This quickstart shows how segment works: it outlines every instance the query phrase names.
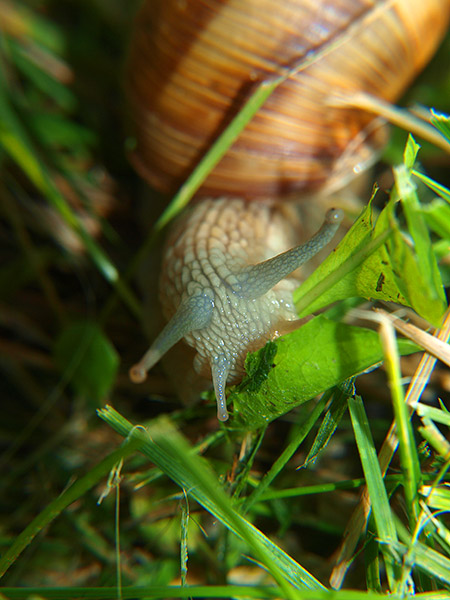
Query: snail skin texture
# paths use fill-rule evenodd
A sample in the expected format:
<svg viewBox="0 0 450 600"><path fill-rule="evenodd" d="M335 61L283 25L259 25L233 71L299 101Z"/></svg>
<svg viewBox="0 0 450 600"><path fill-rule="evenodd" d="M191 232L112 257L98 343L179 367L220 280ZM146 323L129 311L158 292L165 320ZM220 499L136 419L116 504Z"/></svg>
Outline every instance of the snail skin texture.
<svg viewBox="0 0 450 600"><path fill-rule="evenodd" d="M450 0L151 0L145 1L139 14L131 44L128 74L131 113L135 122L137 147L132 160L140 173L156 188L164 192L175 192L217 136L244 104L255 84L269 79L298 64L304 67L277 88L204 182L193 205L178 219L168 237L162 268L160 295L167 324L140 362L129 371L133 381L139 382L168 349L183 338L196 352L194 367L200 375L212 377L220 420L227 420L225 386L241 379L246 354L289 329L296 317L291 294L296 285L289 275L331 241L342 219L341 210L326 210L317 193L343 184L369 164L385 138L373 114L332 101L360 91L393 102L429 58L446 30L450 14ZM301 223L304 236L290 243L295 227L282 210L285 194L294 192L307 208ZM314 236L317 213L326 216L322 226ZM287 249L303 240L302 245Z"/></svg>

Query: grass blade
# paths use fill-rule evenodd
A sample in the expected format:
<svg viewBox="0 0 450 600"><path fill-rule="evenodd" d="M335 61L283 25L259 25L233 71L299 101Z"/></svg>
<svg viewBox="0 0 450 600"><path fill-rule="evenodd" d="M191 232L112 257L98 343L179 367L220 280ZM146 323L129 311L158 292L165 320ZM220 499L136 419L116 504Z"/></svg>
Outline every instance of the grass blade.
<svg viewBox="0 0 450 600"><path fill-rule="evenodd" d="M406 403L401 380L400 360L397 348L393 326L388 320L382 319L380 331L380 336L385 354L385 364L390 386L399 443L401 464L404 475L404 483L405 495L411 530L414 530L419 512L418 497L421 475L416 446L412 429L410 412Z"/></svg>
<svg viewBox="0 0 450 600"><path fill-rule="evenodd" d="M381 471L368 420L361 398L356 396L349 398L348 404L356 441L365 477L378 539L380 544L380 548L385 560L386 570L391 591L396 590L396 569L391 550L392 544L398 541L395 525Z"/></svg>
<svg viewBox="0 0 450 600"><path fill-rule="evenodd" d="M288 598L294 597L292 588L317 590L324 589L320 582L256 528L240 515L205 462L193 453L192 449L182 435L176 431L170 423L164 420L155 422L148 434L143 432L142 428L136 428L110 406L98 412L99 416L125 438L131 434L139 439L142 444L140 451L153 462L177 484L240 538L247 542L254 555L274 577Z"/></svg>

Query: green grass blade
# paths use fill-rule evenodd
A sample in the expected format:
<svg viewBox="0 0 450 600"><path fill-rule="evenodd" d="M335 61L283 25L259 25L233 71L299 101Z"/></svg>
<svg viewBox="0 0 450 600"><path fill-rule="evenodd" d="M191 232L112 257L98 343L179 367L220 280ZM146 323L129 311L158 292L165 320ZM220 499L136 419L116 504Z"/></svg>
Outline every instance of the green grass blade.
<svg viewBox="0 0 450 600"><path fill-rule="evenodd" d="M121 593L122 600L131 600L135 598L152 599L159 600L169 598L204 598L208 600L212 598L219 598L254 599L263 600L275 598L282 598L282 592L277 586L257 586L229 585L219 586L193 585L191 586L127 586L122 588ZM117 597L116 588L110 587L32 587L27 588L13 587L0 588L1 596L13 600L26 600L33 597L43 598L47 600L68 600L72 598L90 600L110 600ZM327 590L303 590L298 596L298 600L380 600L381 596L377 593L354 590L331 591ZM448 595L444 596L441 592L431 592L426 595L417 594L413 597L418 600L448 600ZM404 600L401 596L394 594L389 596L389 600Z"/></svg>
<svg viewBox="0 0 450 600"><path fill-rule="evenodd" d="M433 191L438 195L445 200L450 203L450 190L441 184L435 181L429 177L418 171L413 169L411 173L426 185Z"/></svg>
<svg viewBox="0 0 450 600"><path fill-rule="evenodd" d="M433 578L438 580L450 587L450 559L433 549L417 541L410 547L406 546L398 541L393 545L393 549L397 551L403 558L407 565L416 567Z"/></svg>
<svg viewBox="0 0 450 600"><path fill-rule="evenodd" d="M393 543L398 541L395 524L389 502L369 424L361 398L357 396L349 398L348 402L352 424L371 503L372 512L377 534L385 560L391 590L395 590L395 578L392 558L389 548Z"/></svg>
<svg viewBox="0 0 450 600"><path fill-rule="evenodd" d="M278 78L276 81L264 82L259 85L249 99L227 127L210 148L172 200L156 223L155 229L160 230L178 214L188 203L195 193L200 187L208 175L216 165L244 128L275 89L285 78Z"/></svg>
<svg viewBox="0 0 450 600"><path fill-rule="evenodd" d="M421 417L426 417L432 420L450 427L450 413L441 409L421 403L419 403L416 408L417 414Z"/></svg>
<svg viewBox="0 0 450 600"><path fill-rule="evenodd" d="M432 509L441 511L450 512L450 484L446 484L438 485L437 487L429 486L422 486L420 493L425 497L427 505Z"/></svg>
<svg viewBox="0 0 450 600"><path fill-rule="evenodd" d="M339 490L345 490L356 489L364 486L366 481L365 478L357 478L355 479L329 483L323 483L315 485L310 485L294 488L287 488L278 490L270 489L262 494L260 499L264 501L283 498L298 497L308 495L313 495L321 493L327 493ZM394 485L401 483L401 476L395 475L385 477L385 481L393 484Z"/></svg>
<svg viewBox="0 0 450 600"><path fill-rule="evenodd" d="M348 380L334 390L334 396L331 404L321 424L318 432L310 450L301 467L304 468L314 463L318 455L327 445L340 422L347 408L347 404L348 396L354 393L354 378Z"/></svg>
<svg viewBox="0 0 450 600"><path fill-rule="evenodd" d="M372 532L373 528L373 515L369 519L368 532L365 543L364 550L364 558L366 573L366 582L368 590L380 593L382 593L381 575L379 546L375 537Z"/></svg>
<svg viewBox="0 0 450 600"><path fill-rule="evenodd" d="M436 111L432 109L431 112L432 113L431 122L450 143L450 116Z"/></svg>
<svg viewBox="0 0 450 600"><path fill-rule="evenodd" d="M413 183L410 171L404 166L400 166L394 169L394 175L396 183L396 189L403 206L408 226L408 229L414 242L415 251L415 255L422 280L424 281L433 297L440 298L445 304L445 297L442 283L433 250L429 234L416 191L415 183Z"/></svg>
<svg viewBox="0 0 450 600"><path fill-rule="evenodd" d="M421 477L420 466L411 421L411 415L405 399L402 383L399 354L397 348L394 330L391 324L387 322L383 322L380 329L380 337L383 345L385 356L385 366L387 373L390 387L399 444L400 457L404 479L404 485L406 504L409 517L411 530L415 528L419 513L418 494Z"/></svg>
<svg viewBox="0 0 450 600"><path fill-rule="evenodd" d="M361 399L358 395L354 397L349 397L348 401L351 419L362 466L364 473L371 500L373 516L377 529L377 535L381 543L386 544L390 544L398 539L384 482L379 465L375 447L369 425L369 422Z"/></svg>
<svg viewBox="0 0 450 600"><path fill-rule="evenodd" d="M135 427L111 407L107 407L99 412L99 416L124 437L131 435L136 436L143 443L139 450L176 483L228 528L248 544L254 555L275 578L288 598L295 597L293 587L300 589L324 589L320 582L256 528L240 515L205 461L195 455L184 437L166 420L157 421L149 430L148 434Z"/></svg>
<svg viewBox="0 0 450 600"><path fill-rule="evenodd" d="M305 421L296 433L293 440L288 445L282 453L276 460L268 472L264 476L253 492L246 500L243 506L243 511L248 512L251 507L264 493L294 454L313 427L327 403L332 393L330 392L324 394Z"/></svg>
<svg viewBox="0 0 450 600"><path fill-rule="evenodd" d="M45 18L40 12L33 9L30 2L28 7L26 3L12 3L12 5L8 6L8 10L12 16L20 25L19 31L26 32L27 39L31 40L50 51L57 56L62 54L67 42L67 40L57 23L53 22L49 18Z"/></svg>
<svg viewBox="0 0 450 600"><path fill-rule="evenodd" d="M226 598L268 600L275 598L280 598L281 590L275 586L240 586L236 585L210 586L195 585L191 586L150 586L122 586L120 598L123 600L144 599L189 598ZM34 597L49 600L68 600L72 599L97 600L109 600L118 598L117 593L117 588L109 587L83 587L23 588L0 588L1 597L13 600L27 600ZM317 600L321 599L316 595Z"/></svg>

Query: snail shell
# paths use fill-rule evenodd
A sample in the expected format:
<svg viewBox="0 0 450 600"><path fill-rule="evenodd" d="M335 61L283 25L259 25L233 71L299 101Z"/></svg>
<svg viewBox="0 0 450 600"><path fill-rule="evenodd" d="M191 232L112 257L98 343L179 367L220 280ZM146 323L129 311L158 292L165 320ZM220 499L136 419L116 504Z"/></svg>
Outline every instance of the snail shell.
<svg viewBox="0 0 450 600"><path fill-rule="evenodd" d="M211 195L188 209L169 236L161 281L161 299L166 317L170 320L144 357L129 373L137 383L168 349L183 337L198 352L193 365L199 373L212 375L220 420L227 420L225 386L241 377L246 353L287 329L286 324L296 319L292 298L293 283L286 278L330 241L342 220L342 211L332 209L327 213L323 226L309 241L288 251L293 224L285 221L278 200L291 190L305 195L348 178L370 160L383 138L373 116L365 111L333 105L332 96L361 90L392 102L428 59L445 30L450 14L450 0L283 0L147 0L141 10L131 48L129 76L132 114L136 122L137 149L133 159L140 172L160 191L175 191L228 122L241 108L255 83L275 76L297 64L305 67L278 87L204 183L199 195ZM305 230L311 230L310 223L303 223Z"/></svg>
<svg viewBox="0 0 450 600"><path fill-rule="evenodd" d="M359 169L385 139L373 125L373 116L364 111L333 106L332 95L358 91L368 93L393 102L429 58L446 29L450 10L450 0L237 0L146 0L140 12L131 46L129 81L132 114L137 124L137 149L133 160L141 174L159 190L175 193L213 141L242 106L255 84L281 74L287 69L306 61L310 64L279 86L207 179L201 191L203 195L228 195L247 198L281 196L295 189L304 192L318 189L333 178L346 180L354 168Z"/></svg>

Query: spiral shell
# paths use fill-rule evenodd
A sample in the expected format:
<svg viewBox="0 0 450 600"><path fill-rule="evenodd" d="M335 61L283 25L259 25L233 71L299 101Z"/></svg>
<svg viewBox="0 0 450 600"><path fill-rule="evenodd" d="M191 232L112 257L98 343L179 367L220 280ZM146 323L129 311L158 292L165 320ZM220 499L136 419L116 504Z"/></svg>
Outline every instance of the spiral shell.
<svg viewBox="0 0 450 600"><path fill-rule="evenodd" d="M384 138L368 112L334 106L333 96L355 91L368 93L393 102L429 58L446 29L450 14L449 0L164 0L150 0L145 2L138 16L130 54L129 86L132 114L136 124L137 148L133 159L141 174L158 189L172 193L180 186L213 141L239 110L257 83L281 74L294 65L303 65L298 73L279 86L207 179L201 191L203 195L230 194L248 198L284 195L293 190L308 192L321 188L330 178L345 179L354 170L359 170Z"/></svg>

